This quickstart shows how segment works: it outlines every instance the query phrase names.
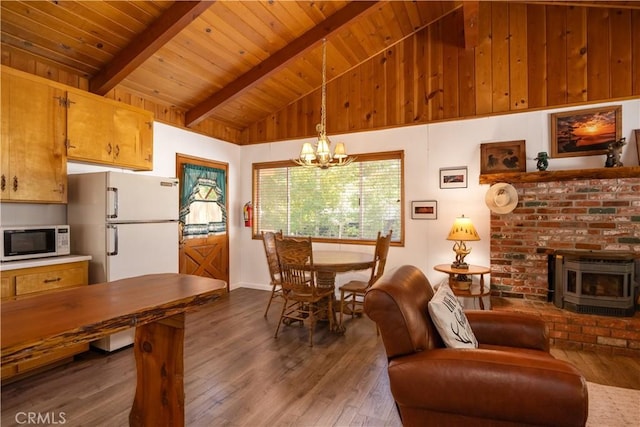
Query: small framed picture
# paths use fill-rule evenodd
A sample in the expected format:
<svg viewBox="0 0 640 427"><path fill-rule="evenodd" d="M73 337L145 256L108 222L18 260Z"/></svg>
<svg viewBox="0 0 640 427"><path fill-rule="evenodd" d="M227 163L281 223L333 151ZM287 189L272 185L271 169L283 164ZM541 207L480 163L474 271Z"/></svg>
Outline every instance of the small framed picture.
<svg viewBox="0 0 640 427"><path fill-rule="evenodd" d="M459 188L467 188L467 166L462 167L440 168L440 189Z"/></svg>
<svg viewBox="0 0 640 427"><path fill-rule="evenodd" d="M412 219L437 219L437 200L429 200L427 201L412 201L411 209L412 215Z"/></svg>
<svg viewBox="0 0 640 427"><path fill-rule="evenodd" d="M551 152L551 157L574 157L606 154L609 144L621 139L621 105L604 107L550 114L551 138L550 142Z"/></svg>
<svg viewBox="0 0 640 427"><path fill-rule="evenodd" d="M509 172L526 172L526 149L524 140L517 140L515 141L510 141L490 143L482 143L480 147L481 149L481 165L480 169L482 174Z"/></svg>

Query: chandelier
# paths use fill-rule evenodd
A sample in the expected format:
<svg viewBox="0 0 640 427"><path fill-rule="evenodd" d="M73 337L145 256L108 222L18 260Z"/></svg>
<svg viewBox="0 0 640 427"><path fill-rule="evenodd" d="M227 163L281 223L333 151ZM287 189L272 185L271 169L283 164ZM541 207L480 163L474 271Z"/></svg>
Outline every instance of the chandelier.
<svg viewBox="0 0 640 427"><path fill-rule="evenodd" d="M326 134L326 39L323 39L322 64L321 112L321 121L315 128L319 135L315 148L308 142L304 143L298 159L293 159L294 162L301 166L308 167L318 167L322 169L326 169L335 166L344 166L353 162L354 157L348 157L344 143L340 142L336 144L335 150L332 155L331 148L331 143Z"/></svg>

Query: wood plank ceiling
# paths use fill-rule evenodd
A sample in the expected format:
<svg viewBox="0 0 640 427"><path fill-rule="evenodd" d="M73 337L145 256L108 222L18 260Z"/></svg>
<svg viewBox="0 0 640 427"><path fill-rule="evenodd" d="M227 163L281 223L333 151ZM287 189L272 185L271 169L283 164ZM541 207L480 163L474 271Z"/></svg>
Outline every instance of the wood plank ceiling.
<svg viewBox="0 0 640 427"><path fill-rule="evenodd" d="M462 6L465 25L464 43L473 46L477 33L474 19L478 2L446 1L205 1L86 1L64 0L42 1L2 0L1 5L1 38L3 55L16 52L88 80L88 90L102 96L115 88L121 88L151 101L176 107L185 111L185 125L194 125L207 118L241 131L319 88L321 84L321 39L327 38L327 80L335 78ZM623 6L628 2L615 2Z"/></svg>

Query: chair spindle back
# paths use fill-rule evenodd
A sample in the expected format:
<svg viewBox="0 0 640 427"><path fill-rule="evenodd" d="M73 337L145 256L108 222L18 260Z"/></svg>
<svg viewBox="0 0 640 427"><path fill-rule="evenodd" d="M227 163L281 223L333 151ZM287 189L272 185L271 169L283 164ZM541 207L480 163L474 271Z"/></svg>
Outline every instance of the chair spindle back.
<svg viewBox="0 0 640 427"><path fill-rule="evenodd" d="M315 284L313 264L312 242L310 237L304 239L286 238L276 239L276 248L279 262L282 288L286 291L293 291L299 294L304 293L315 294Z"/></svg>

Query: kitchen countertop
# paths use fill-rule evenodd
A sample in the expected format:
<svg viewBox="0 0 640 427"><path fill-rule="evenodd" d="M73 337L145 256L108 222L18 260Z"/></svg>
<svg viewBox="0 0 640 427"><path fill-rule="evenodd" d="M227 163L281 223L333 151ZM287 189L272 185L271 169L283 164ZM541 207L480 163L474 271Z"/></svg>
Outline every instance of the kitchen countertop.
<svg viewBox="0 0 640 427"><path fill-rule="evenodd" d="M53 265L60 264L91 260L91 255L68 255L66 256L59 256L35 259L3 262L0 263L0 271L7 271L19 269Z"/></svg>

